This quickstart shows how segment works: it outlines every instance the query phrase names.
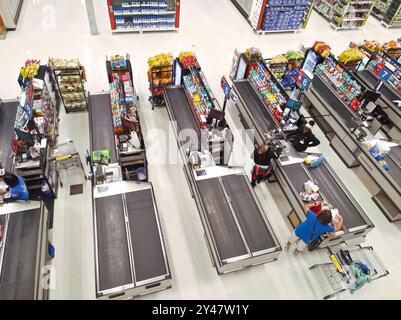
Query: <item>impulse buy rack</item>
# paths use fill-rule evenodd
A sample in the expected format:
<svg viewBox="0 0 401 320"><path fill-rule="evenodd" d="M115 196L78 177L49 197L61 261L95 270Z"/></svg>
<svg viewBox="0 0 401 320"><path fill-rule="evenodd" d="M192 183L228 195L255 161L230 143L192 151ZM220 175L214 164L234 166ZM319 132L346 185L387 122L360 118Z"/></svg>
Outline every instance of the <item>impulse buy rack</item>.
<svg viewBox="0 0 401 320"><path fill-rule="evenodd" d="M310 84L303 88L303 99L306 107L311 115L330 141L330 145L349 168L357 168L358 176L371 193L373 200L391 222L401 219L401 147L396 140L391 141L377 138L376 134L380 128L380 123L372 116L376 107L375 102L381 94L368 90L351 74L344 69L332 55L322 58L311 48L307 52L302 68L305 82ZM390 149L385 154L379 149L383 143Z"/></svg>
<svg viewBox="0 0 401 320"><path fill-rule="evenodd" d="M138 110L139 105L133 83L130 59L128 56L113 56L107 63L110 86L110 92L90 95L89 112L91 133L91 154L89 158L92 168L95 258L96 276L96 294L98 299L125 299L170 288L172 281L155 198L152 185L148 180L145 147L142 135Z"/></svg>
<svg viewBox="0 0 401 320"><path fill-rule="evenodd" d="M278 160L272 160L276 181L281 186L282 194L277 196L277 204L283 214L287 217L294 228L301 222L307 220L303 209L304 203L300 196L304 189L304 184L310 180L316 183L319 187L319 200L327 202L337 208L344 218L344 228L333 237L325 235L321 238L320 247L331 246L346 241L358 242L363 241L367 234L373 229L374 225L341 181L329 164L325 161L318 168L312 169L303 163L308 154L296 152L283 135L277 135L278 140L284 147L284 151ZM233 91L238 96L237 105L244 128L254 129L256 141L259 145L265 141L265 135L273 130L281 131L288 133L298 128L290 119L295 120L299 118L301 103L290 98L273 74L263 59L250 60L242 53L235 68L233 83Z"/></svg>
<svg viewBox="0 0 401 320"><path fill-rule="evenodd" d="M275 260L281 251L279 243L250 184L247 179L243 169L231 168L227 166L231 153L233 142L233 136L225 121L225 114L220 109L197 62L185 66L177 59L175 63L175 86L167 86L164 92L167 109L177 140L178 145L184 164L184 171L193 197L196 203L204 230L205 236L212 262L220 274Z"/></svg>

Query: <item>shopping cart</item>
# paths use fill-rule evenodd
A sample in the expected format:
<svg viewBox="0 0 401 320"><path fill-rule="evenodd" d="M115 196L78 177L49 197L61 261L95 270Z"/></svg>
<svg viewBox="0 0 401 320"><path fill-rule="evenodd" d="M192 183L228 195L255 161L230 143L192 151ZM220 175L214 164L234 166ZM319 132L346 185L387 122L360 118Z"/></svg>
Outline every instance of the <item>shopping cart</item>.
<svg viewBox="0 0 401 320"><path fill-rule="evenodd" d="M377 255L372 247L363 247L359 246L352 248L343 246L329 248L331 261L333 262L314 265L310 268L323 294L323 299L329 299L340 293L347 291L351 291L353 294L357 280L357 275L355 272L355 263L361 263L366 265L370 272L370 281L373 281L388 275L389 273ZM348 251L352 261L346 261L341 253L341 250Z"/></svg>
<svg viewBox="0 0 401 320"><path fill-rule="evenodd" d="M63 187L63 183L61 179L61 171L68 171L74 168L82 170L82 174L84 175L85 180L88 180L79 154L76 150L73 141L68 141L68 142L56 146L56 147L52 148L50 158L49 160L51 165L54 166L54 169L58 177L59 181L61 187Z"/></svg>

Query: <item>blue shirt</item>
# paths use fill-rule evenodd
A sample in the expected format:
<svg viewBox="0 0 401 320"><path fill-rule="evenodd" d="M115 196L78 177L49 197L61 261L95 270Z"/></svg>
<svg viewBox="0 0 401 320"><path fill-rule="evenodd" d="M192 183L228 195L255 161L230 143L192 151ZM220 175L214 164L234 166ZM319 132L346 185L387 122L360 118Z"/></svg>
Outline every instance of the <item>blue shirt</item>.
<svg viewBox="0 0 401 320"><path fill-rule="evenodd" d="M27 189L26 185L22 177L18 176L17 177L19 182L18 185L12 188L10 187L11 198L17 200L29 200L29 193Z"/></svg>
<svg viewBox="0 0 401 320"><path fill-rule="evenodd" d="M295 234L305 243L307 244L319 238L322 234L327 233L334 232L335 228L330 225L325 225L321 224L317 217L313 212L309 210L306 214L307 220L297 226L295 230ZM316 221L316 226L314 225ZM312 236L313 229L314 232Z"/></svg>

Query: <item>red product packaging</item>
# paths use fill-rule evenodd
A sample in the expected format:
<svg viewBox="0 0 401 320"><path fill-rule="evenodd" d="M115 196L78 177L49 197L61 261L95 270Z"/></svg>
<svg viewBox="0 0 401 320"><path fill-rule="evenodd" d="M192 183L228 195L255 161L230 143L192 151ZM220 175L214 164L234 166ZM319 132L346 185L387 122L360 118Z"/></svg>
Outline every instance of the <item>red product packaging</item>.
<svg viewBox="0 0 401 320"><path fill-rule="evenodd" d="M361 102L356 98L355 98L351 101L350 106L350 108L355 111L356 111L360 108L361 104Z"/></svg>
<svg viewBox="0 0 401 320"><path fill-rule="evenodd" d="M319 203L319 204L310 208L311 211L316 215L318 215L322 210L322 203Z"/></svg>

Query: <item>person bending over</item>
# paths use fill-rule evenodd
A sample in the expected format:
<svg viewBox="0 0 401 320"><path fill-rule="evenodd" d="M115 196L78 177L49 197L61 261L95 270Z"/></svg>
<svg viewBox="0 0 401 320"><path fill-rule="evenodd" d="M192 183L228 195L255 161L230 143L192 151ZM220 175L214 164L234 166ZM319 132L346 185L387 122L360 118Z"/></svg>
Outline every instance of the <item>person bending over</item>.
<svg viewBox="0 0 401 320"><path fill-rule="evenodd" d="M7 190L0 191L3 194L10 192L10 193L9 197L3 199L4 203L17 201L19 200L28 201L29 199L29 193L26 185L23 178L10 173L5 173L4 170L1 173L0 178L7 186Z"/></svg>
<svg viewBox="0 0 401 320"><path fill-rule="evenodd" d="M330 210L323 210L317 215L312 212L311 208L321 205L319 201L314 203L304 206L304 210L306 214L307 220L299 224L295 229L295 230L287 241L284 248L288 251L293 243L295 247L294 253L298 253L303 251L307 246L310 243L318 239L321 235L325 233L329 233L329 236L334 236L336 232L340 231L343 226L343 217L340 215L337 223L334 226L332 220L332 214Z"/></svg>

